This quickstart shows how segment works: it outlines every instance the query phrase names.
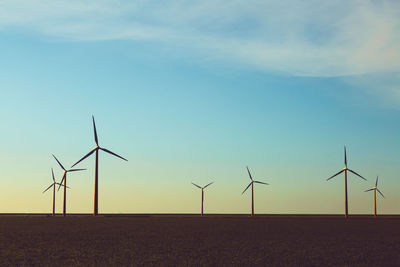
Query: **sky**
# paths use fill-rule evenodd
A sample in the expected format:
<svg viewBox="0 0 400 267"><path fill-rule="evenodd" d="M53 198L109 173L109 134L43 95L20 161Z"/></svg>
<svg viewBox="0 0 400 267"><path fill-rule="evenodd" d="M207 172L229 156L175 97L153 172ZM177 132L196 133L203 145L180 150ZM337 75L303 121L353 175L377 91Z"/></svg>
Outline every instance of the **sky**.
<svg viewBox="0 0 400 267"><path fill-rule="evenodd" d="M208 1L54 1L0 0L0 167L0 213L39 213L52 212L52 192L41 193L52 183L51 167L59 182L63 174L52 153L68 168L95 147L91 117L95 117L100 145L128 159L128 163L101 151L99 157L99 213L196 213L200 211L201 191L190 183L204 185L214 181L205 191L205 213L249 213L251 193L241 193L250 182L246 169L248 165L254 178L270 185L255 185L255 212L267 214L342 214L344 210L344 179L341 175L329 181L325 180L344 167L344 146L347 146L348 166L365 177L367 182L349 174L349 214L370 214L373 208L373 193L364 191L373 186L379 174L379 188L387 198L378 197L378 213L399 214L400 190L400 1L390 1L288 1ZM89 213L93 212L94 160L93 155L76 166L88 170L68 174L67 213ZM56 212L62 212L62 189L56 195Z"/></svg>

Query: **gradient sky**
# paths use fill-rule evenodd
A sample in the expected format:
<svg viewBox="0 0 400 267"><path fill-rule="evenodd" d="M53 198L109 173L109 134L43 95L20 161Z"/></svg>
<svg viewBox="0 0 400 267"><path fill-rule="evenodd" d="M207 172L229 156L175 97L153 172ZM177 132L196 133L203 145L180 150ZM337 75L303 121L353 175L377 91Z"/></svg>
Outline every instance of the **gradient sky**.
<svg viewBox="0 0 400 267"><path fill-rule="evenodd" d="M348 166L365 177L368 181L349 175L349 213L372 213L373 194L362 192L374 185L377 174L386 199L378 198L378 212L396 214L400 213L400 1L394 1L265 1L77 1L50 1L2 0L0 4L0 110L1 121L0 156L0 212L50 212L52 193L41 194L51 182L51 166L60 181L62 172L50 154L55 154L65 166L69 167L95 146L90 115L95 115L100 145L127 158L128 163L100 152L99 185L99 212L126 213L194 213L200 210L200 190L189 183L193 182L202 185L215 181L205 192L205 213L248 213L250 209L250 193L240 194L250 181L245 168L247 164L256 179L267 182L269 186L255 185L255 213L344 213L343 175L326 182L327 178L343 168L343 145L348 147ZM68 212L93 212L94 160L93 156L78 165L88 170L69 175ZM62 192L57 193L57 211L61 212Z"/></svg>

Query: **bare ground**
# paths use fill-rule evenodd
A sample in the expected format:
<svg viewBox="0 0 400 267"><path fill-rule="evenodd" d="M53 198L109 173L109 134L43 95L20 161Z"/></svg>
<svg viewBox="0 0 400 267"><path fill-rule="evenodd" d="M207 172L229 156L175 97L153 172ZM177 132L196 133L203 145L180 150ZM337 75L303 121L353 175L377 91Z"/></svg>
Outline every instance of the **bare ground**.
<svg viewBox="0 0 400 267"><path fill-rule="evenodd" d="M355 216L346 220L340 216L260 216L253 218L245 216L213 215L202 217L191 215L167 215L105 216L95 217L80 215L63 217L31 216L17 216L1 215L0 220L0 266L400 266L400 216L386 216L376 219L365 216Z"/></svg>

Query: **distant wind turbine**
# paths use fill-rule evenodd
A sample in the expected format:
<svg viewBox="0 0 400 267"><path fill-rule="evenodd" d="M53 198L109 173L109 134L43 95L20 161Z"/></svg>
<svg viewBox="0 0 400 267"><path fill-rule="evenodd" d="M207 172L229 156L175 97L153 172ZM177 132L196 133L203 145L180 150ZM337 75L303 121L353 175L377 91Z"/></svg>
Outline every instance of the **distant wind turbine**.
<svg viewBox="0 0 400 267"><path fill-rule="evenodd" d="M254 183L265 184L263 185L268 185L270 184L258 181L253 180L253 179L248 167L246 167L249 175L249 177L251 180L250 184L248 185L242 193L242 194L251 186L252 193L251 200L251 216L254 216Z"/></svg>
<svg viewBox="0 0 400 267"><path fill-rule="evenodd" d="M60 189L62 183L64 187L63 205L63 216L66 216L66 196L67 178L67 174L68 172L81 171L86 169L72 169L66 170L64 167L57 158L53 155L53 156L57 162L64 172L63 177L60 183L58 190ZM63 183L64 181L64 185Z"/></svg>
<svg viewBox="0 0 400 267"><path fill-rule="evenodd" d="M345 192L345 218L348 218L348 202L347 185L347 173L348 171L352 173L365 180L367 180L359 174L352 170L348 168L347 167L347 162L346 147L344 147L344 159L345 167L340 171L329 178L328 177L327 181L338 175L343 172L344 172L344 176Z"/></svg>
<svg viewBox="0 0 400 267"><path fill-rule="evenodd" d="M55 216L55 189L56 185L62 186L62 184L55 181L53 169L51 167L52 175L53 183L45 190L42 192L44 193L52 187L53 187L53 208L52 215Z"/></svg>
<svg viewBox="0 0 400 267"><path fill-rule="evenodd" d="M95 148L92 150L73 165L71 166L73 167L83 160L88 157L95 152L95 178L94 199L94 211L93 215L96 216L98 215L98 154L99 150L102 150L110 154L120 158L126 161L128 160L106 149L99 146L98 141L97 133L95 123L94 116L92 116L94 132L94 137L96 144Z"/></svg>
<svg viewBox="0 0 400 267"><path fill-rule="evenodd" d="M192 182L192 184L200 189L201 189L201 216L203 216L203 210L204 194L204 189L210 185L214 183L212 182L203 187L201 187L198 185Z"/></svg>
<svg viewBox="0 0 400 267"><path fill-rule="evenodd" d="M378 184L378 175L376 181L376 182L374 187L370 189L364 191L364 192L373 191L374 191L374 215L375 219L377 216L377 212L376 197L376 191L378 191L381 195L381 196L385 198L382 192L377 188Z"/></svg>

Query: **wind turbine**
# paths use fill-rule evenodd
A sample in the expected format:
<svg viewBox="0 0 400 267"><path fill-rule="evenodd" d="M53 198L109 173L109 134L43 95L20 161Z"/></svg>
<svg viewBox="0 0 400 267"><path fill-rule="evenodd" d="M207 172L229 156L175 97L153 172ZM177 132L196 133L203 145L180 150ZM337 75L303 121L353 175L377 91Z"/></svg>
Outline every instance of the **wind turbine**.
<svg viewBox="0 0 400 267"><path fill-rule="evenodd" d="M344 145L344 159L345 167L340 171L329 178L328 177L327 181L338 175L343 172L344 172L345 194L345 218L348 218L348 202L347 185L347 173L348 171L352 173L365 180L367 180L366 179L354 171L348 168L347 167L347 161L346 148Z"/></svg>
<svg viewBox="0 0 400 267"><path fill-rule="evenodd" d="M82 158L73 165L71 166L73 167L83 160L88 157L95 152L95 178L94 199L94 211L93 215L96 216L98 215L98 155L99 150L102 150L110 154L120 158L126 161L128 160L106 149L99 146L98 141L97 133L95 123L94 116L92 116L94 132L94 137L96 144L96 145L93 150L92 150Z"/></svg>
<svg viewBox="0 0 400 267"><path fill-rule="evenodd" d="M263 185L268 185L270 184L258 181L253 180L253 179L248 167L246 167L249 175L249 177L251 180L250 184L248 185L242 193L242 194L251 186L252 193L251 200L251 216L254 216L254 183L265 184Z"/></svg>
<svg viewBox="0 0 400 267"><path fill-rule="evenodd" d="M62 184L55 181L53 169L51 167L52 175L53 183L45 190L42 192L44 193L52 187L53 187L53 208L52 215L55 216L55 189L56 185L58 185L62 186Z"/></svg>
<svg viewBox="0 0 400 267"><path fill-rule="evenodd" d="M203 187L201 187L198 185L192 182L192 184L200 189L201 189L201 216L203 216L203 210L204 194L204 189L210 185L214 183L212 182Z"/></svg>
<svg viewBox="0 0 400 267"><path fill-rule="evenodd" d="M376 191L378 191L382 196L383 197L385 198L382 192L377 188L378 182L378 175L376 181L376 182L374 187L370 189L364 191L364 192L373 191L374 191L374 215L375 219L377 217L377 213L376 198Z"/></svg>
<svg viewBox="0 0 400 267"><path fill-rule="evenodd" d="M60 185L58 189L59 190L61 186L62 183L64 187L63 206L63 216L66 216L66 192L67 178L67 174L68 172L81 171L86 169L72 169L66 170L64 167L57 158L53 155L53 156L63 170L64 172L63 177L60 183ZM64 181L64 185L63 183Z"/></svg>

